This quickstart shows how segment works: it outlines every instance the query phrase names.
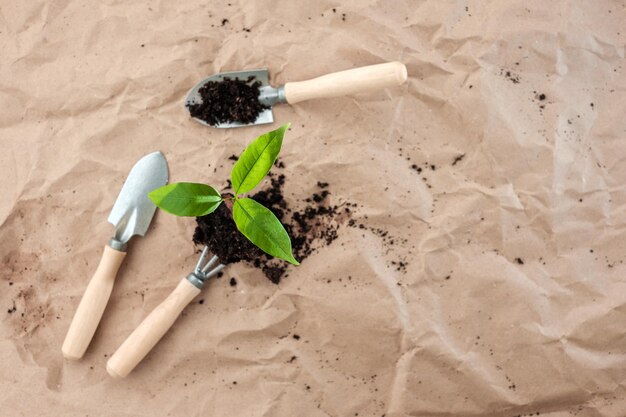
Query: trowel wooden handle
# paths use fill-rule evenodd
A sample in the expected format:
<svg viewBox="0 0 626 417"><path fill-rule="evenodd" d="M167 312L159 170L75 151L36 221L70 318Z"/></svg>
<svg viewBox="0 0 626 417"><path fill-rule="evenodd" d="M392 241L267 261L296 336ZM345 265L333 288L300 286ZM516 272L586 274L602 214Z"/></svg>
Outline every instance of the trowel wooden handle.
<svg viewBox="0 0 626 417"><path fill-rule="evenodd" d="M381 64L357 68L329 74L305 81L286 83L284 87L286 100L291 105L306 100L317 98L325 98L362 93L399 85L405 82L407 78L407 70L404 64L397 61Z"/></svg>
<svg viewBox="0 0 626 417"><path fill-rule="evenodd" d="M150 313L122 344L107 362L107 372L113 377L126 377L149 352L157 343L173 324L185 307L199 294L200 290L184 278L167 298Z"/></svg>
<svg viewBox="0 0 626 417"><path fill-rule="evenodd" d="M74 316L62 347L62 352L65 358L76 360L83 356L96 330L109 299L118 270L127 253L113 249L107 245L94 275L88 284Z"/></svg>

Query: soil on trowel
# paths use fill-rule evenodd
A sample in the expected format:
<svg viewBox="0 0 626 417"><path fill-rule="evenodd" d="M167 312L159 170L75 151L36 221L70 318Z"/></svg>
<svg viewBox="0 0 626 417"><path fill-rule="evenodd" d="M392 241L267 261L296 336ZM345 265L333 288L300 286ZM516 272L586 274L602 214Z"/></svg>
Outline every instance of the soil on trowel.
<svg viewBox="0 0 626 417"><path fill-rule="evenodd" d="M202 120L212 126L225 123L232 123L236 122L244 124L254 123L261 112L269 107L263 105L258 100L261 83L255 80L255 76L251 76L246 80L234 79L226 77L221 81L210 81L204 84L198 91L202 101L201 103L186 103L192 117Z"/></svg>
<svg viewBox="0 0 626 417"><path fill-rule="evenodd" d="M294 257L301 262L314 252L318 248L329 245L338 237L337 232L340 224L351 211L348 207L340 207L329 203L329 184L318 182L316 192L301 201L288 201L284 199L283 188L286 177L282 174L269 173L270 183L269 187L250 196L255 200L271 210L281 222L291 238ZM212 252L225 264L234 263L242 261L260 269L276 285L286 273L289 266L287 262L274 258L260 250L238 231L232 217L231 210L223 203L214 213L196 219L197 223L193 238L194 243L207 245Z"/></svg>

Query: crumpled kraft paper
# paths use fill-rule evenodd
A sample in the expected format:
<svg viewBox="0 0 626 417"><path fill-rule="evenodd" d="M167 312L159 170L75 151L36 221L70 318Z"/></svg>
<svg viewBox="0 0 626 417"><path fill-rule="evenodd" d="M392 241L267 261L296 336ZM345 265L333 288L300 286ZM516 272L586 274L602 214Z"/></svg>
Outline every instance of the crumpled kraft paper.
<svg viewBox="0 0 626 417"><path fill-rule="evenodd" d="M0 300L2 308L0 416L518 416L625 416L626 337L625 227L626 131L625 4L618 1L505 1L290 2L28 1L4 0L0 5L0 188ZM329 181L332 201L358 203L354 218L368 229L341 227L338 240L307 259L277 287L245 265L229 265L225 278L211 282L157 346L126 380L113 380L105 372L107 357L194 266L197 255L191 242L194 220L158 213L147 236L133 241L98 331L83 361L65 362L59 349L78 303L113 229L105 220L131 166L144 154L161 149L168 159L172 181L225 182L232 162L226 159L271 126L229 130L210 129L190 121L182 103L187 90L205 76L221 71L267 67L275 85L349 68L394 60L406 63L410 78L404 86L375 93L276 107L276 123L292 122L283 149L288 194L296 201L313 193L317 181ZM394 245L371 230L385 229Z"/></svg>

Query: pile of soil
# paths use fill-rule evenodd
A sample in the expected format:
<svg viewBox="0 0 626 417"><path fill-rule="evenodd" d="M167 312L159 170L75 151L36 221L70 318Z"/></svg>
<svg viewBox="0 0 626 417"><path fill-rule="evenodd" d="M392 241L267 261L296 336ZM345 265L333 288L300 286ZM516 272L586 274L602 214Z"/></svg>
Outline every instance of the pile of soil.
<svg viewBox="0 0 626 417"><path fill-rule="evenodd" d="M234 263L244 260L253 259L261 256L262 251L250 242L243 234L239 233L233 220L231 211L223 202L216 211L209 215L197 218L197 226L194 232L193 239L193 243L207 245L212 253L218 256L221 263L226 264Z"/></svg>
<svg viewBox="0 0 626 417"><path fill-rule="evenodd" d="M294 257L301 262L314 252L319 247L330 245L338 236L337 232L340 225L350 213L350 208L328 204L329 183L317 183L318 191L301 202L305 206L296 210L284 199L283 190L286 176L270 173L270 186L250 197L271 210L281 222L291 238ZM259 249L237 230L230 211L226 204L222 204L214 213L196 219L197 223L193 238L194 243L207 245L212 253L218 256L221 262L225 264L234 263L242 261L261 269L268 279L277 284L286 273L289 264L282 260L274 258Z"/></svg>
<svg viewBox="0 0 626 417"><path fill-rule="evenodd" d="M208 81L198 90L202 99L202 103L185 103L192 117L202 120L211 125L238 122L244 124L254 123L261 112L269 108L258 101L261 83L255 80L255 76L250 76L247 80L233 79L226 77L221 81Z"/></svg>

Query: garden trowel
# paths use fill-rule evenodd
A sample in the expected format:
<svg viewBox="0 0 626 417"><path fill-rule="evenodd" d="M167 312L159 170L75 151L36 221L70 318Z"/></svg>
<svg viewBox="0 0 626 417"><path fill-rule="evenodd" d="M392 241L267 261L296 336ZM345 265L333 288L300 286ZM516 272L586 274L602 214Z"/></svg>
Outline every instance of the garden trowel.
<svg viewBox="0 0 626 417"><path fill-rule="evenodd" d="M96 330L110 296L117 272L125 256L129 240L135 235L144 236L150 224L156 209L155 205L148 197L149 192L168 183L168 168L164 155L160 152L153 152L140 159L132 168L121 190L109 216L107 220L115 226L115 233L106 246L100 262L86 289L74 316L62 347L63 356L69 359L80 359L84 354Z"/></svg>
<svg viewBox="0 0 626 417"><path fill-rule="evenodd" d="M389 87L397 86L405 82L407 78L407 70L404 64L397 61L357 68L329 74L305 81L290 82L276 88L271 86L269 82L269 72L265 69L219 73L202 80L191 89L185 101L185 106L203 102L199 93L200 88L209 81L221 81L225 78L246 80L252 77L261 83L259 98L259 102L268 108L261 112L254 123L244 124L238 122L218 124L212 127L227 128L272 123L273 119L272 106L282 103L293 104L310 99L334 97L368 92ZM202 120L194 117L194 119L204 125L212 126Z"/></svg>

